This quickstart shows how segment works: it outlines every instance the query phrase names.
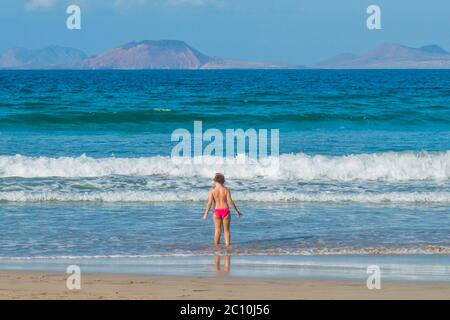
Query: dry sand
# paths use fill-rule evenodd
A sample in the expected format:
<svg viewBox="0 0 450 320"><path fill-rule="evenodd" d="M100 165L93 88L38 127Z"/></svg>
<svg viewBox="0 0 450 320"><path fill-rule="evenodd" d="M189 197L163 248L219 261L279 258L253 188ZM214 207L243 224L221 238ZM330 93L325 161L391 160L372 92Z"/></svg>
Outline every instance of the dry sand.
<svg viewBox="0 0 450 320"><path fill-rule="evenodd" d="M15 272L0 272L0 299L450 299L450 283L398 282L394 281L382 282L381 290L368 290L364 281L307 280L277 279L263 279L228 277L187 277L165 276L147 276L96 274L83 275L81 279L81 290L70 291L66 287L66 280L68 275L54 273L13 271Z"/></svg>

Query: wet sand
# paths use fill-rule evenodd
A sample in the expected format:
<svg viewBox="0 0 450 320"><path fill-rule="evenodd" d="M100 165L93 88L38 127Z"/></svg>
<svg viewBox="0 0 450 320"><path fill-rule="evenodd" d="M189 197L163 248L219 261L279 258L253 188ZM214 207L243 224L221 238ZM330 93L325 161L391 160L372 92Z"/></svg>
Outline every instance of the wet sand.
<svg viewBox="0 0 450 320"><path fill-rule="evenodd" d="M1 271L0 276L0 299L164 299L301 299L450 299L450 283L416 282L404 282L396 281L382 282L380 290L368 290L365 281L319 280L248 278L219 276L215 277L150 276L121 275L105 274L93 274L81 275L81 290L67 290L66 285L67 274L59 273L8 271Z"/></svg>

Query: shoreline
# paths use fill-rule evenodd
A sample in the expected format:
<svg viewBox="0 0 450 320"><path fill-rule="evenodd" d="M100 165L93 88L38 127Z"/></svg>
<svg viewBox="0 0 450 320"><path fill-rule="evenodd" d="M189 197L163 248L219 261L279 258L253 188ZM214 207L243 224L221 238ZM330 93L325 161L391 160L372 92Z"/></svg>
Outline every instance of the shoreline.
<svg viewBox="0 0 450 320"><path fill-rule="evenodd" d="M0 271L0 300L18 299L22 300L27 299L71 299L78 300L85 299L92 300L125 299L187 300L191 299L208 300L228 300L232 299L247 300L273 299L278 300L317 299L355 299L359 300L396 299L450 299L450 283L446 283L391 281L382 281L380 290L368 290L365 281L343 280L315 280L231 277L224 276L208 277L176 276L146 276L90 273L81 276L81 290L67 290L66 285L68 274L62 273L19 271Z"/></svg>
<svg viewBox="0 0 450 320"><path fill-rule="evenodd" d="M114 257L107 258L103 257L36 257L32 259L17 259L0 258L0 271L27 271L32 272L55 273L65 272L68 266L76 265L81 268L82 274L113 274L129 276L154 276L213 277L219 274L226 275L231 278L282 279L305 280L354 281L365 281L368 276L368 266L374 266L379 267L382 279L388 281L394 281L440 283L450 283L450 256L446 255L313 255L309 256L269 255L227 255L222 253L217 255L169 256Z"/></svg>

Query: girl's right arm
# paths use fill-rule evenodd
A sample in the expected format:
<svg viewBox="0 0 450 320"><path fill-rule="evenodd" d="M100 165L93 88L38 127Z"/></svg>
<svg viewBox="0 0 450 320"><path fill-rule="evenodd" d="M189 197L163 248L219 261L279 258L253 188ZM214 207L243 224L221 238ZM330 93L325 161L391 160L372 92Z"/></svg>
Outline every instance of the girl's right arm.
<svg viewBox="0 0 450 320"><path fill-rule="evenodd" d="M207 206L205 210L205 212L202 218L203 222L204 221L207 219L208 215L213 203L213 199L212 192L211 190L208 195L208 201Z"/></svg>
<svg viewBox="0 0 450 320"><path fill-rule="evenodd" d="M227 190L227 201L232 207L235 211L238 217L240 217L242 215L237 208L231 196L231 194L229 190Z"/></svg>

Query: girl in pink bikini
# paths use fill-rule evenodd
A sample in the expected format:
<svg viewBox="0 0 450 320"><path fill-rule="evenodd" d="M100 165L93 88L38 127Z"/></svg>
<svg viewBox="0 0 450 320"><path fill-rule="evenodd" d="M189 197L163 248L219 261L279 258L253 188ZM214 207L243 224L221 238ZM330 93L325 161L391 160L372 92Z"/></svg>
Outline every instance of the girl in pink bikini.
<svg viewBox="0 0 450 320"><path fill-rule="evenodd" d="M209 191L208 197L208 201L206 209L203 218L202 218L204 222L207 218L210 210L214 202L214 213L213 218L215 227L214 238L214 244L219 246L220 242L221 232L223 226L225 243L226 247L230 246L230 210L227 204L230 204L236 213L239 218L242 215L237 208L231 196L229 189L224 186L225 180L224 175L220 173L216 173L213 182L215 186L212 190Z"/></svg>

